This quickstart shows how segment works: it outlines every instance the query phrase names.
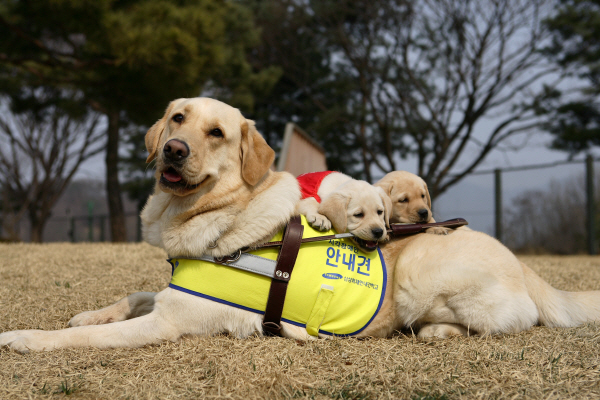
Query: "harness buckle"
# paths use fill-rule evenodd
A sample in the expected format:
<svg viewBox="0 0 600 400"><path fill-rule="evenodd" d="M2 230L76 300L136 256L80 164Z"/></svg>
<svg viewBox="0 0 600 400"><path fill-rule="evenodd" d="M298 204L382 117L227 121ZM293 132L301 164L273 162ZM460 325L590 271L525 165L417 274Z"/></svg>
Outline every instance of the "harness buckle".
<svg viewBox="0 0 600 400"><path fill-rule="evenodd" d="M242 251L240 249L233 253L233 254L221 257L215 257L214 260L219 263L224 263L228 264L236 261L240 259Z"/></svg>

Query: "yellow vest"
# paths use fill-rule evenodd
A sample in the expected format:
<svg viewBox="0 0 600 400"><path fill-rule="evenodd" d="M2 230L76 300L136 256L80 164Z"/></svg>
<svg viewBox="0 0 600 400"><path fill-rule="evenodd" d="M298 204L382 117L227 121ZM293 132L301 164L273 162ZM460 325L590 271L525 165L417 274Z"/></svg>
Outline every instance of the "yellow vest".
<svg viewBox="0 0 600 400"><path fill-rule="evenodd" d="M363 252L349 239L337 239L302 244L288 286L281 321L306 328L310 335L316 336L320 333L329 335L344 336L359 334L372 321L381 307L385 294L387 279L385 264L380 250L368 253ZM202 260L174 258L168 260L174 268L170 288L264 315L271 282L271 278L239 269ZM334 231L320 232L311 228L302 215L304 238L336 234ZM277 259L279 248L253 250L252 254L273 260ZM281 231L272 240L282 240Z"/></svg>

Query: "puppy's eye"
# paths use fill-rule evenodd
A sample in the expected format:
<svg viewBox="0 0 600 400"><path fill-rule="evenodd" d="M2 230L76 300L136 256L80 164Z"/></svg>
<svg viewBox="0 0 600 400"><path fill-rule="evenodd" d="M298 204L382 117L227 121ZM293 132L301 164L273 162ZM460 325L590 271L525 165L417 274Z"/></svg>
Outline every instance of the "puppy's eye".
<svg viewBox="0 0 600 400"><path fill-rule="evenodd" d="M184 119L184 118L183 114L175 114L172 118L173 121L178 123L182 123Z"/></svg>
<svg viewBox="0 0 600 400"><path fill-rule="evenodd" d="M360 212L362 213L358 213L354 214L354 217L358 218L362 218L364 217L364 213Z"/></svg>
<svg viewBox="0 0 600 400"><path fill-rule="evenodd" d="M383 211L382 210L378 210L377 213L378 215L382 215L383 213Z"/></svg>
<svg viewBox="0 0 600 400"><path fill-rule="evenodd" d="M408 198L403 198L405 199L399 199L398 202L401 203L406 203L408 202Z"/></svg>
<svg viewBox="0 0 600 400"><path fill-rule="evenodd" d="M422 193L421 198L423 198L424 200L425 196L424 193L423 195Z"/></svg>
<svg viewBox="0 0 600 400"><path fill-rule="evenodd" d="M211 136L218 137L220 138L224 136L222 130L220 128L216 128L212 130L209 133Z"/></svg>

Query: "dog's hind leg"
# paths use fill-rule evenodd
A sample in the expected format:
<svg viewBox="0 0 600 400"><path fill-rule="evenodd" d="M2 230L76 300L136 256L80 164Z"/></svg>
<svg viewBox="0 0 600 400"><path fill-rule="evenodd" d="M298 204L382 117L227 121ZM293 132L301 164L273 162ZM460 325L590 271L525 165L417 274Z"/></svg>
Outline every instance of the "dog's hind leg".
<svg viewBox="0 0 600 400"><path fill-rule="evenodd" d="M172 289L168 288L154 296L154 309L148 314L122 321L98 325L79 326L55 331L29 330L13 331L0 334L0 347L7 346L16 351L20 352L52 350L62 348L88 347L107 348L128 348L160 343L167 340L176 341L184 335L195 335L210 336L223 332L242 338L261 332L262 315Z"/></svg>
<svg viewBox="0 0 600 400"><path fill-rule="evenodd" d="M98 325L127 320L133 318L145 315L153 311L154 305L154 298L157 293L149 292L138 292L124 298L116 303L99 310L82 312L73 317L69 322L69 326L73 327L91 325Z"/></svg>
<svg viewBox="0 0 600 400"><path fill-rule="evenodd" d="M0 334L0 346L7 346L20 353L26 353L30 351L47 351L62 348L70 348L91 346L101 348L138 347L149 344L155 344L165 340L176 340L181 336L178 330L169 320L159 317L158 313L153 312L144 316L124 321L109 324L81 326L54 331L32 330L24 330L7 332Z"/></svg>

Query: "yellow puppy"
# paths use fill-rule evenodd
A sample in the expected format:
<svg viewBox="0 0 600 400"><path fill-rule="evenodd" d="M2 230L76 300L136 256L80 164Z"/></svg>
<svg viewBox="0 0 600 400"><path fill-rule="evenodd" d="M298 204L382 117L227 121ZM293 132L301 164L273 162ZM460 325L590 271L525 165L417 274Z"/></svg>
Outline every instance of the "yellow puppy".
<svg viewBox="0 0 600 400"><path fill-rule="evenodd" d="M406 171L394 171L387 174L379 181L374 186L381 188L390 198L392 206L392 211L390 217L390 223L430 223L435 222L431 209L431 200L427 185L423 179L416 175ZM425 232L436 234L447 234L450 230L446 228L438 227L430 228Z"/></svg>
<svg viewBox="0 0 600 400"><path fill-rule="evenodd" d="M364 250L369 251L375 250L378 243L387 240L387 229L391 207L390 200L383 190L375 187L364 181L356 180L344 174L337 172L328 171L300 175L298 179L304 197L296 206L297 213L304 215L311 226L316 229L326 231L333 227L339 233L349 232L354 235L353 241Z"/></svg>

